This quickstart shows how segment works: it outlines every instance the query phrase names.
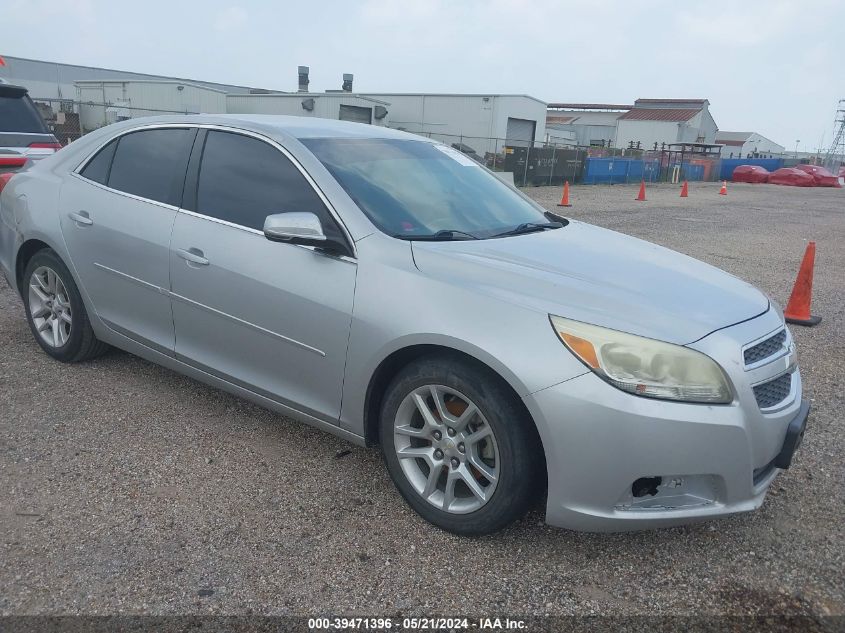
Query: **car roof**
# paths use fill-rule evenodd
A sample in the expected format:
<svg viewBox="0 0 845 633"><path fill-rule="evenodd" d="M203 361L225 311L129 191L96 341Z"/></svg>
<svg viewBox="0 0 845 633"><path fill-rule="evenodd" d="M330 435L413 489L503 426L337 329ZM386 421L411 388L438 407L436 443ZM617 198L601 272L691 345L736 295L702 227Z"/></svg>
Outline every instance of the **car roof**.
<svg viewBox="0 0 845 633"><path fill-rule="evenodd" d="M202 114L198 115L177 115L148 117L133 120L138 126L155 123L187 123L231 126L264 133L271 136L292 137L296 139L325 138L392 139L399 139L423 141L430 141L427 138L381 126L320 118L281 115L243 114Z"/></svg>

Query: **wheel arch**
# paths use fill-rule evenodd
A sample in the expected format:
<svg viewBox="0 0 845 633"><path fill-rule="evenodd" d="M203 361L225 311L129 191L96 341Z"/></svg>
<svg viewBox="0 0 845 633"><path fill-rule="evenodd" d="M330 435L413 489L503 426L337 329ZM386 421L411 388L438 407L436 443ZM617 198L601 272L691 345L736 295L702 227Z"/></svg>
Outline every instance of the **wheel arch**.
<svg viewBox="0 0 845 633"><path fill-rule="evenodd" d="M17 292L22 296L23 290L23 278L25 270L29 262L35 254L42 250L49 249L56 251L49 243L37 238L31 238L23 242L18 250L15 259L15 267L14 272Z"/></svg>
<svg viewBox="0 0 845 633"><path fill-rule="evenodd" d="M380 362L372 374L366 389L364 408L364 435L368 445L378 445L379 414L385 392L391 380L396 373L409 364L423 357L435 355L451 356L468 361L493 375L513 397L517 401L536 430L536 423L519 393L525 391L525 387L512 376L507 375L476 354L441 343L417 343L404 346L391 352Z"/></svg>

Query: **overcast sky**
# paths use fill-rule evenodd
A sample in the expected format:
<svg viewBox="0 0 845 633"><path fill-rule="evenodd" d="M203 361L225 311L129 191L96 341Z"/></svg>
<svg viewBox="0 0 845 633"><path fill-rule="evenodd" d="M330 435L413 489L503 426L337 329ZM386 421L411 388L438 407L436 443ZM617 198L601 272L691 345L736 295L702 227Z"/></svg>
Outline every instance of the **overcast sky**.
<svg viewBox="0 0 845 633"><path fill-rule="evenodd" d="M342 72L355 73L355 91L401 92L525 93L547 101L631 103L636 98L707 98L720 130L756 131L793 150L797 139L803 152L831 143L836 102L845 96L845 2L834 0L703 1L637 0L556 1L552 0L367 0L363 1L175 0L2 0L0 54L292 91L296 89L296 65L311 66L311 90L340 89Z"/></svg>

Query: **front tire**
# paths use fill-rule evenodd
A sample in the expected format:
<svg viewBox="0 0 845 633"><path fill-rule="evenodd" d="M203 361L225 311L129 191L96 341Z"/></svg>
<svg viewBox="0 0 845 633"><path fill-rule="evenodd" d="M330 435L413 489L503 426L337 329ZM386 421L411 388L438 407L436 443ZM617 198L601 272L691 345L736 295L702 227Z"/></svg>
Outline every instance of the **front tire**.
<svg viewBox="0 0 845 633"><path fill-rule="evenodd" d="M29 326L38 344L51 357L62 362L77 362L91 359L100 355L108 349L108 345L98 340L95 336L79 291L69 271L58 255L52 249L45 249L35 253L24 270L22 294Z"/></svg>
<svg viewBox="0 0 845 633"><path fill-rule="evenodd" d="M463 535L480 535L495 532L523 516L536 497L542 480L538 465L543 463L541 446L532 422L524 408L503 380L486 367L458 356L438 355L423 358L400 371L388 388L383 401L380 424L380 440L387 468L397 488L412 508L429 522L450 532Z"/></svg>

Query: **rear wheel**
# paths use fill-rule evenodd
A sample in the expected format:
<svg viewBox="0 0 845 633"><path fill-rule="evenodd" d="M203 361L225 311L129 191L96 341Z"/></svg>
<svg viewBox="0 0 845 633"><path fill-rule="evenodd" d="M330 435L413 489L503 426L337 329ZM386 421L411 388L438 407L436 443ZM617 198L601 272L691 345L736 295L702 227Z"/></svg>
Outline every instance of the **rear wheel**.
<svg viewBox="0 0 845 633"><path fill-rule="evenodd" d="M479 535L496 531L522 516L536 497L539 480L536 464L543 463L537 453L542 450L531 421L505 383L488 369L459 357L437 356L423 359L403 369L389 386L383 403L380 429L382 450L392 479L409 504L426 520L451 532L467 535Z"/></svg>
<svg viewBox="0 0 845 633"><path fill-rule="evenodd" d="M28 263L24 273L23 299L30 328L37 342L48 355L63 362L76 362L90 359L100 355L108 349L108 345L95 338L81 296L69 271L57 254L49 248L35 254Z"/></svg>

